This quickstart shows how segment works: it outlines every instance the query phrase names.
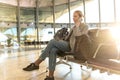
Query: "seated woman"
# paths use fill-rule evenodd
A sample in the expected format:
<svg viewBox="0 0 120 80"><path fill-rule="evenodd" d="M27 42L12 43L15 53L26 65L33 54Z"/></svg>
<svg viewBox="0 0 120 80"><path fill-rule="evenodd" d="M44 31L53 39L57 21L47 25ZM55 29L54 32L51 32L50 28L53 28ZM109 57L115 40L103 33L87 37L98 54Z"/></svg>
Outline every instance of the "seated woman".
<svg viewBox="0 0 120 80"><path fill-rule="evenodd" d="M74 12L73 16L73 20L75 24L76 25L72 28L65 41L63 40L57 40L53 39L49 42L47 46L38 59L33 63L32 63L26 67L22 69L26 71L30 71L34 70L39 69L39 64L47 58L45 57L49 57L49 75L43 80L54 80L54 74L56 63L56 58L58 49L59 50L64 52L68 52L72 50L73 50L74 45L75 41L75 37L77 36L81 36L83 34L87 34L88 30L88 26L86 24L82 23L82 21L83 15L81 11L78 10Z"/></svg>

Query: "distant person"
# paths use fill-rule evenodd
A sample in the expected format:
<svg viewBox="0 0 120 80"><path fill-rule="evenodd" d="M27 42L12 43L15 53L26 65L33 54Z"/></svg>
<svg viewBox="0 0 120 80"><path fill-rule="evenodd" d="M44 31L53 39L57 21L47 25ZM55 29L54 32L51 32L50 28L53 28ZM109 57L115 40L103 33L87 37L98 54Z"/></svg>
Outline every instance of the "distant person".
<svg viewBox="0 0 120 80"><path fill-rule="evenodd" d="M50 40L50 41L45 49L37 60L26 67L22 69L26 71L30 71L34 70L39 69L39 64L47 58L45 57L49 57L49 75L43 80L54 80L54 74L56 63L57 50L58 51L68 52L72 50L73 50L75 42L75 37L77 36L81 36L83 34L87 34L88 30L88 26L86 24L82 23L83 15L81 11L78 10L74 12L73 16L73 20L75 24L75 25L71 30L66 39L67 40L56 40L54 39Z"/></svg>

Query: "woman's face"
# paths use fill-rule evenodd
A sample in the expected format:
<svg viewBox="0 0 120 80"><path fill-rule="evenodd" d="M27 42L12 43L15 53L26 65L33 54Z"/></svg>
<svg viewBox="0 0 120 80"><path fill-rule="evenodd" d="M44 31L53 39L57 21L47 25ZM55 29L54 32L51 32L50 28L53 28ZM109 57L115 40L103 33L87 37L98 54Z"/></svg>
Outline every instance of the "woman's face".
<svg viewBox="0 0 120 80"><path fill-rule="evenodd" d="M75 24L77 22L80 21L80 17L78 13L75 12L73 15L73 20Z"/></svg>

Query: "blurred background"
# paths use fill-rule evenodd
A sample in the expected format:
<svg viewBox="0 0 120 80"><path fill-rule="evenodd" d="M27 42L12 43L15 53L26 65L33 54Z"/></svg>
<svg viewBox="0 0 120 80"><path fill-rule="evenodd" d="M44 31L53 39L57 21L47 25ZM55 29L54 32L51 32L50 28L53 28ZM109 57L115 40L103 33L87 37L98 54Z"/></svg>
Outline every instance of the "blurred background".
<svg viewBox="0 0 120 80"><path fill-rule="evenodd" d="M81 10L84 14L84 19L83 21L88 24L90 29L95 28L107 28L112 27L112 28L117 26L118 27L120 23L120 8L119 10L120 4L119 6L120 1L118 0L61 0L63 1L59 0L0 0L0 36L2 36L2 38L0 38L0 45L7 45L7 44L10 38L11 42L12 45L15 41L19 46L24 45L24 42L30 42L34 41L41 42L47 42L51 39L52 39L55 32L59 29L64 27L71 28L73 25L72 15L75 10ZM105 4L108 3L110 4Z"/></svg>

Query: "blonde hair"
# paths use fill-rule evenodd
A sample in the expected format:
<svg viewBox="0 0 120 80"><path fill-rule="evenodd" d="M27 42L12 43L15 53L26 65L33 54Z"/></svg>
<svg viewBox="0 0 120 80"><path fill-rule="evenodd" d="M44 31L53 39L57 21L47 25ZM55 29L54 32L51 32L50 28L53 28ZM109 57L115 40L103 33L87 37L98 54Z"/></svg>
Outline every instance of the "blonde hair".
<svg viewBox="0 0 120 80"><path fill-rule="evenodd" d="M80 17L84 17L83 13L81 12L83 11L77 10L73 13L77 13Z"/></svg>

